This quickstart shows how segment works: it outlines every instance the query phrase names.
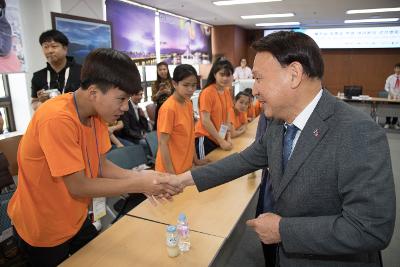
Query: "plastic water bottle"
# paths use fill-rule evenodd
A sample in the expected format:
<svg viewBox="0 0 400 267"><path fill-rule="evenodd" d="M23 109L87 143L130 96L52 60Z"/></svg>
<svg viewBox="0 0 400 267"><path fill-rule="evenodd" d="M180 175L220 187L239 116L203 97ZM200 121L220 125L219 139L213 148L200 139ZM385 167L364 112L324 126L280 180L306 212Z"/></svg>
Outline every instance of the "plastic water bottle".
<svg viewBox="0 0 400 267"><path fill-rule="evenodd" d="M178 247L177 236L177 231L175 226L171 225L168 225L166 231L166 241L168 256L171 257L175 257L179 255L180 253L180 251Z"/></svg>
<svg viewBox="0 0 400 267"><path fill-rule="evenodd" d="M178 236L178 246L181 252L185 252L189 251L190 247L189 230L187 219L185 214L181 213L178 218L177 228Z"/></svg>

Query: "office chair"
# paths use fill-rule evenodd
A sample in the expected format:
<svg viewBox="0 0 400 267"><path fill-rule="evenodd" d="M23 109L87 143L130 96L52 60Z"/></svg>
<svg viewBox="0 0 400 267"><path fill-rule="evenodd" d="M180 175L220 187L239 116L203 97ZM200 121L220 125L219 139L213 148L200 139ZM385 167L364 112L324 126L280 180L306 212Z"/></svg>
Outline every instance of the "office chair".
<svg viewBox="0 0 400 267"><path fill-rule="evenodd" d="M145 152L142 146L134 144L125 147L114 149L107 153L106 157L115 164L120 167L126 169L131 169L140 165L148 163ZM115 222L123 215L128 211L127 208L129 204L129 210L141 203L141 202L147 198L143 194L137 193L131 193L125 198L118 201L114 204L114 209L119 212L116 215L107 204L107 210L111 215L114 218L111 224Z"/></svg>
<svg viewBox="0 0 400 267"><path fill-rule="evenodd" d="M156 156L158 148L158 142L157 133L156 131L152 131L152 132L147 133L145 139L148 146L150 150L151 155L149 159L148 164L153 166L155 164Z"/></svg>

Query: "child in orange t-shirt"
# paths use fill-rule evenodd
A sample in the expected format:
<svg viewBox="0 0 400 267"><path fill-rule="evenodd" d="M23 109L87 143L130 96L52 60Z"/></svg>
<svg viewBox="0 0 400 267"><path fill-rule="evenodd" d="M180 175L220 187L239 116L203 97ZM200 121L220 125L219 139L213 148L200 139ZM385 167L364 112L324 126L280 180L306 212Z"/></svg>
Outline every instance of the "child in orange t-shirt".
<svg viewBox="0 0 400 267"><path fill-rule="evenodd" d="M238 93L235 97L234 103L234 107L230 110L231 125L230 129L231 137L233 138L238 136L242 134L246 131L248 122L247 119L247 112L250 101L250 96L244 92L243 91Z"/></svg>
<svg viewBox="0 0 400 267"><path fill-rule="evenodd" d="M257 98L253 104L255 111L255 117L259 116L262 111L262 107L260 102Z"/></svg>
<svg viewBox="0 0 400 267"><path fill-rule="evenodd" d="M207 161L198 159L195 152L194 139L194 126L193 107L190 99L196 89L197 83L197 74L195 69L191 65L183 64L176 67L173 74L173 85L175 90L172 96L164 103L160 109L157 124L158 144L158 151L156 159L155 171L166 172L173 174L179 174L191 169L193 164L198 165L205 165Z"/></svg>
<svg viewBox="0 0 400 267"><path fill-rule="evenodd" d="M251 122L256 116L256 112L254 104L254 96L252 94L252 90L251 88L247 88L242 91L245 93L250 96L250 101L248 106L247 115L248 122Z"/></svg>
<svg viewBox="0 0 400 267"><path fill-rule="evenodd" d="M98 218L106 213L104 197L129 193L143 193L160 197L167 197L175 192L178 193L181 189L162 185L169 180L149 170L140 172L119 168L105 157L111 146L106 123L112 123L128 110L128 99L141 88L140 75L135 63L126 55L113 49L100 48L92 51L86 58L81 71L82 82L81 87L73 93L64 94L47 101L38 108L31 120L24 135L19 144L18 153L18 186L8 205L7 211L15 230L14 234L19 248L24 251L31 266L57 266L70 255L78 250L98 234L88 217L88 206L92 203L96 207L94 216Z"/></svg>
<svg viewBox="0 0 400 267"><path fill-rule="evenodd" d="M230 124L229 111L233 106L231 93L229 89L231 87L233 78L233 66L229 61L223 58L224 59L218 59L213 65L211 69L205 86L200 94L199 101L199 106L200 118L195 127L196 143L196 152L199 158L202 159L210 152L219 146L224 150L232 150L232 143L230 139L230 134L228 130Z"/></svg>

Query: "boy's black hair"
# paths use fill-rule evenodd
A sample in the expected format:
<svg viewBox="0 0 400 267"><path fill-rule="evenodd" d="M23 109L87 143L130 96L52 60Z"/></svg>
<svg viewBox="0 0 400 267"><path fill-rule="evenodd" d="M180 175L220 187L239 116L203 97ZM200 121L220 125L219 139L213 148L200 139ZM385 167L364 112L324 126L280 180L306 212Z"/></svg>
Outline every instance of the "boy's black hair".
<svg viewBox="0 0 400 267"><path fill-rule="evenodd" d="M135 94L144 89L141 86L141 80L139 72L135 63L126 54L110 48L100 48L92 51L86 58L83 64L81 74L81 88L85 90L91 85L94 84L104 93L113 87L116 87L130 95Z"/></svg>
<svg viewBox="0 0 400 267"><path fill-rule="evenodd" d="M44 32L40 35L39 40L40 45L41 45L45 42L50 42L52 41L60 43L64 46L68 46L69 42L68 38L61 32L57 30L49 30Z"/></svg>

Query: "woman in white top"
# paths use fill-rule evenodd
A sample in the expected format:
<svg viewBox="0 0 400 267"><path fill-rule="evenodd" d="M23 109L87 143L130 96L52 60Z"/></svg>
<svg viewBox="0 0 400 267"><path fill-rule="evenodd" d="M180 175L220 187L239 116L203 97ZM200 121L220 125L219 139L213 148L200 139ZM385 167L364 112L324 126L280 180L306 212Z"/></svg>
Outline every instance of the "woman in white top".
<svg viewBox="0 0 400 267"><path fill-rule="evenodd" d="M252 71L249 67L245 66L247 65L247 62L245 58L241 59L240 66L236 67L233 74L234 80L247 79L251 79L253 78Z"/></svg>

